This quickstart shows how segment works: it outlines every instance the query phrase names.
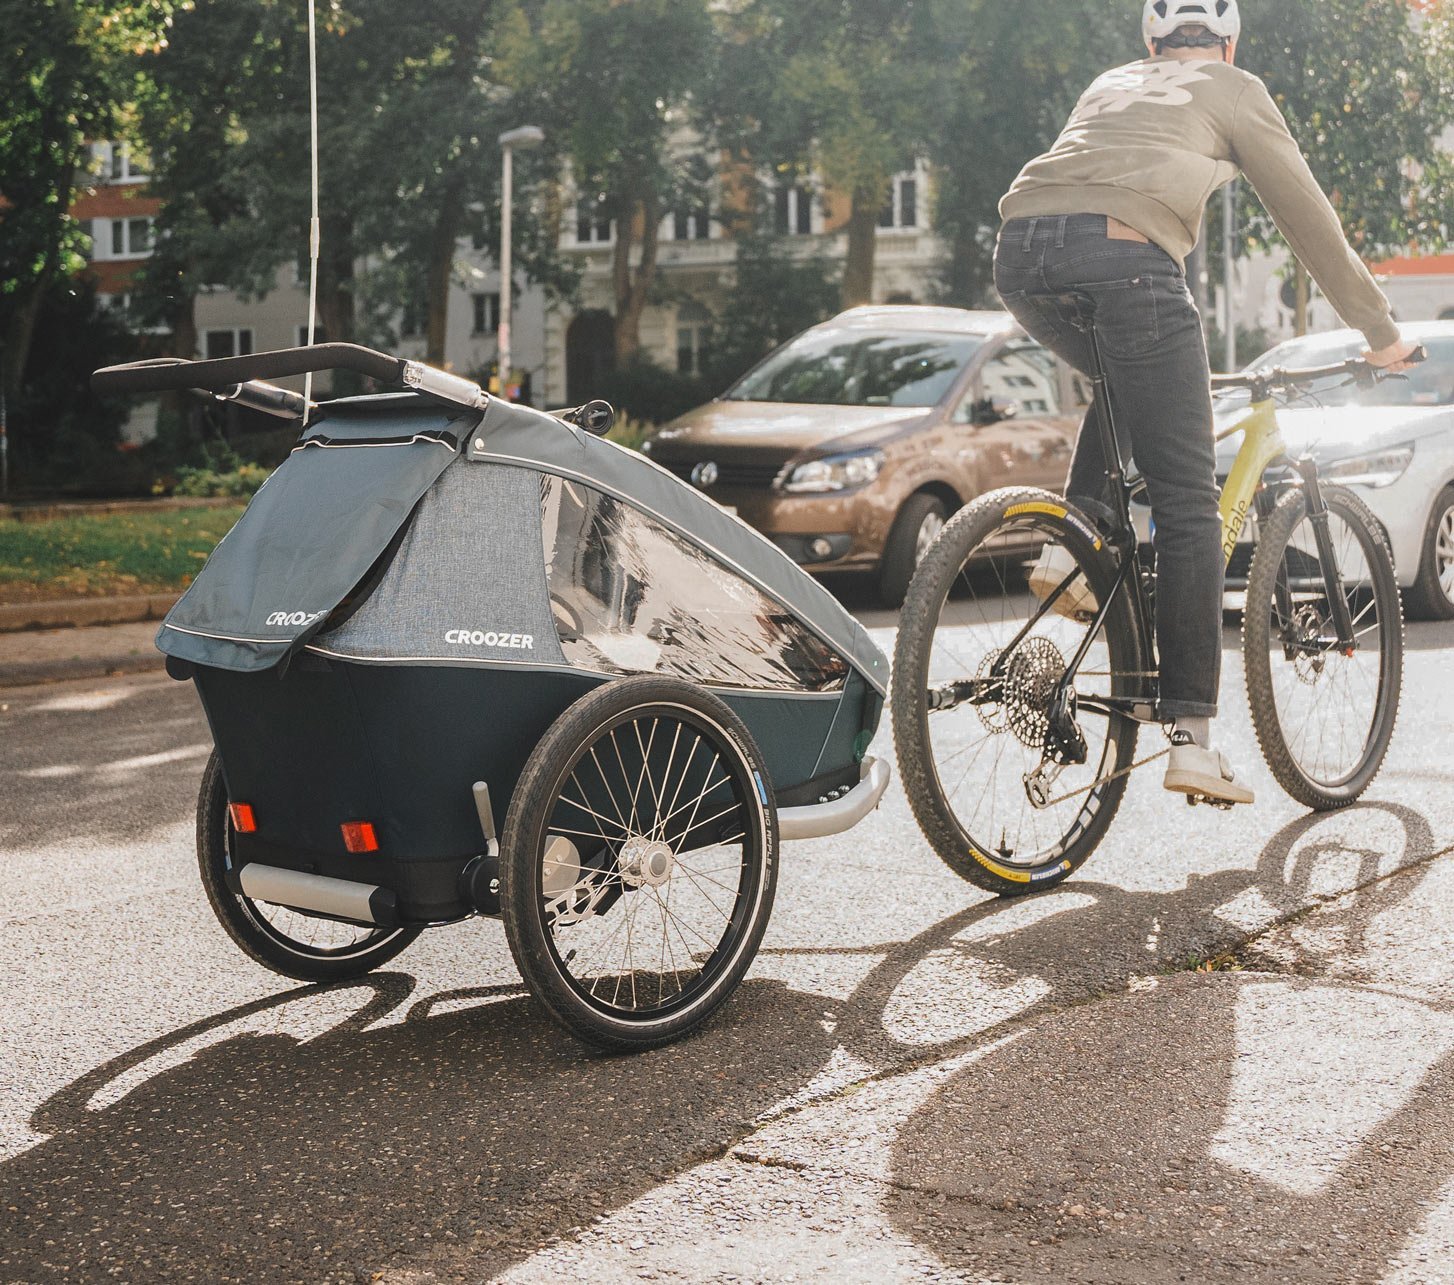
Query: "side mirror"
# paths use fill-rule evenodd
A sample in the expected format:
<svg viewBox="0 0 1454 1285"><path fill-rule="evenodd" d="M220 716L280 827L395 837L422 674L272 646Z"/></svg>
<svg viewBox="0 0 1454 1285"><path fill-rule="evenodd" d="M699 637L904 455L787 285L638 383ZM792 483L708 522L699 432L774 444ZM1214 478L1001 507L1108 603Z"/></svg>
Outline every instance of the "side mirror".
<svg viewBox="0 0 1454 1285"><path fill-rule="evenodd" d="M972 423L979 426L985 426L1017 418L1020 408L1019 403L1006 399L994 397L978 399L973 405Z"/></svg>

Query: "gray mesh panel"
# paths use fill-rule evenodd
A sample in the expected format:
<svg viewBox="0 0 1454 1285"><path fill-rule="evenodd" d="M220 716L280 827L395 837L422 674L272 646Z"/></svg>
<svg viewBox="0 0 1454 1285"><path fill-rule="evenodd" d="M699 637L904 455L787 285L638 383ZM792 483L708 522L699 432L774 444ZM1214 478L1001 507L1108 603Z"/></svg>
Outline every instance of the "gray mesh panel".
<svg viewBox="0 0 1454 1285"><path fill-rule="evenodd" d="M321 649L370 659L500 661L561 665L565 663L550 611L541 533L540 475L530 470L489 464L460 463L447 469L429 492L391 567L365 605L338 629L316 639Z"/></svg>

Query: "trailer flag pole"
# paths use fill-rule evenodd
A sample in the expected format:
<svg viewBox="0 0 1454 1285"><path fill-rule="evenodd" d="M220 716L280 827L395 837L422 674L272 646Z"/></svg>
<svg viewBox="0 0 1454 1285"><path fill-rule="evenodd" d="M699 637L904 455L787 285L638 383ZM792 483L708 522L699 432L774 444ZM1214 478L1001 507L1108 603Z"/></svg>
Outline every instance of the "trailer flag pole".
<svg viewBox="0 0 1454 1285"><path fill-rule="evenodd" d="M310 179L311 213L309 229L309 256L310 266L306 330L307 346L313 346L315 339L315 329L318 271L321 243L321 225L319 211L319 167L316 22L315 9L316 0L308 0L308 14L310 138ZM306 374L304 391L305 407L310 404L313 375L311 371Z"/></svg>

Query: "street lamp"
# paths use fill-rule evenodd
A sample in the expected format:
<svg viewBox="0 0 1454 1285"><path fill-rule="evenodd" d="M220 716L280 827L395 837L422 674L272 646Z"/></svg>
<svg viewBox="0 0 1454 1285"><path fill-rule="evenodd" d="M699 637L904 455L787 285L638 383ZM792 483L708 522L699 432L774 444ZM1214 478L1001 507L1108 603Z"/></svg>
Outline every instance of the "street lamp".
<svg viewBox="0 0 1454 1285"><path fill-rule="evenodd" d="M515 149L528 149L540 146L545 140L544 130L536 126L526 125L501 133L498 138L503 154L500 274L501 284L497 346L500 395L508 399L508 383L511 369L512 253L512 211L513 153Z"/></svg>

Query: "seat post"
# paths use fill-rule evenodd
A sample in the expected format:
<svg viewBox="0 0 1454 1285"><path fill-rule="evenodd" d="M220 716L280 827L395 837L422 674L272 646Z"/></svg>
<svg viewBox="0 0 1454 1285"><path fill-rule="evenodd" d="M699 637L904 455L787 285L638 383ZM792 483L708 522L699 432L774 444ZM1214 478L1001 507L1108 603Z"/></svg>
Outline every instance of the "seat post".
<svg viewBox="0 0 1454 1285"><path fill-rule="evenodd" d="M1090 350L1092 391L1098 427L1102 441L1102 449L1112 506L1122 531L1131 530L1131 518L1122 456L1104 366L1093 306L1081 306L1079 323L1087 336Z"/></svg>

